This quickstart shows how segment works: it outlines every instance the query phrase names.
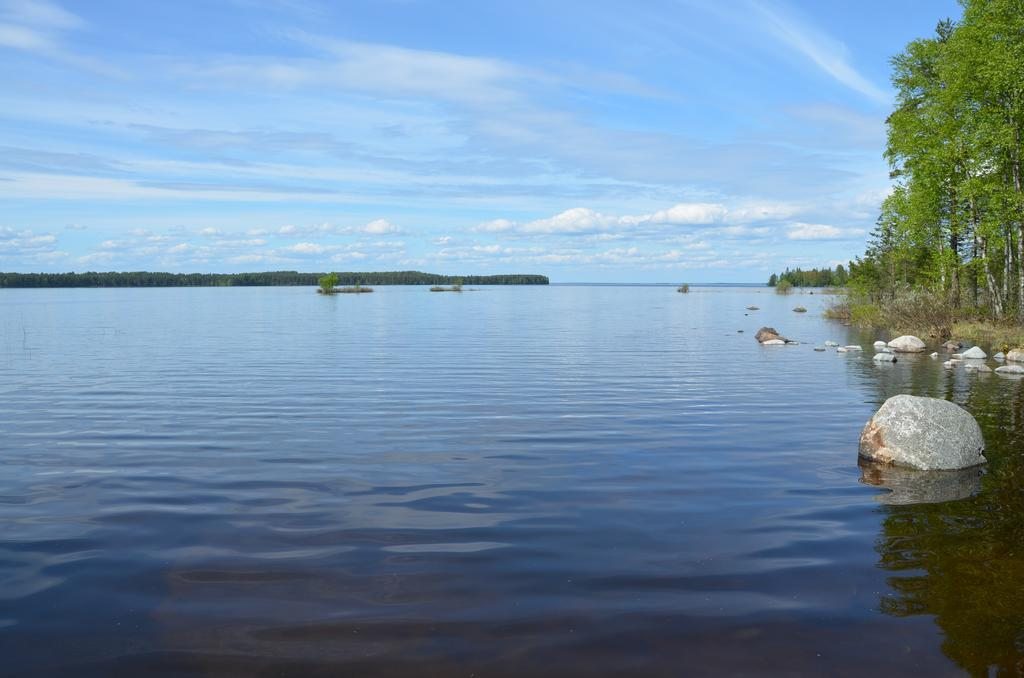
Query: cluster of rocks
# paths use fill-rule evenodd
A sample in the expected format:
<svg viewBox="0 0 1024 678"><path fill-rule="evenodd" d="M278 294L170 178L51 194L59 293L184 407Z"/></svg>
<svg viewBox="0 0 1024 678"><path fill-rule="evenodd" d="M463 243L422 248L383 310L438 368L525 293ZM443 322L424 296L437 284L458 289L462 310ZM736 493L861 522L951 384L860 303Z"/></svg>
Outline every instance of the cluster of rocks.
<svg viewBox="0 0 1024 678"><path fill-rule="evenodd" d="M961 365L967 373L989 373L993 372L1003 375L1024 375L1024 348L1012 350L1005 354L1000 352L991 357L997 362L1020 363L997 366L994 370L985 362L990 357L981 347L973 346L960 352L964 345L960 342L946 341L941 348L951 355L942 365L948 369L954 369ZM912 335L903 335L887 342L880 340L873 342L874 353L872 361L881 364L899 362L898 354L917 354L926 352L926 343L921 339ZM800 343L782 336L775 328L766 326L759 329L754 338L762 345L792 345ZM860 345L851 345L843 346L833 341L826 341L823 346L815 346L813 351L822 352L834 347L837 353L859 352L863 350ZM932 352L930 358L939 359L939 352ZM798 311L802 306L793 310Z"/></svg>

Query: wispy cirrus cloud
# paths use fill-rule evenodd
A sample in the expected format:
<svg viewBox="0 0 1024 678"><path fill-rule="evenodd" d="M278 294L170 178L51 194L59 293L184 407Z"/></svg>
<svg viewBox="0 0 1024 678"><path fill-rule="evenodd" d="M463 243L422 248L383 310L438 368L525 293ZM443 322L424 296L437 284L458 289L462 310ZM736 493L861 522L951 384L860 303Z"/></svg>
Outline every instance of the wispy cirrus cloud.
<svg viewBox="0 0 1024 678"><path fill-rule="evenodd" d="M813 64L836 81L878 103L888 103L891 97L865 77L851 64L849 51L842 43L796 15L793 11L778 4L754 0L750 5L772 35L786 46L810 60Z"/></svg>

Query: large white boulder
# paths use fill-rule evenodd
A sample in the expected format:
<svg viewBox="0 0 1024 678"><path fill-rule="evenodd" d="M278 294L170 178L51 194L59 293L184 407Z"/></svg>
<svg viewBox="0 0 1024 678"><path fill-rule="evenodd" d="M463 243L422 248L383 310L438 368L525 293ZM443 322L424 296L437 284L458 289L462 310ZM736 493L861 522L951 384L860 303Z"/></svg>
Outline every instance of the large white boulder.
<svg viewBox="0 0 1024 678"><path fill-rule="evenodd" d="M962 353L962 357L965 359L969 359L973 360L980 359L985 359L989 356L979 347L975 346L967 350Z"/></svg>
<svg viewBox="0 0 1024 678"><path fill-rule="evenodd" d="M916 353L923 352L926 347L925 343L917 337L910 335L905 335L889 341L887 346L897 352L912 353Z"/></svg>
<svg viewBox="0 0 1024 678"><path fill-rule="evenodd" d="M873 361L876 362L893 363L897 362L897 357L891 353L878 353L873 356Z"/></svg>
<svg viewBox="0 0 1024 678"><path fill-rule="evenodd" d="M995 372L1001 374L1020 375L1024 375L1024 368L1020 365L1004 365L996 368Z"/></svg>
<svg viewBox="0 0 1024 678"><path fill-rule="evenodd" d="M1024 349L1013 349L1008 352L1005 357L1007 361L1016 362L1024 362Z"/></svg>
<svg viewBox="0 0 1024 678"><path fill-rule="evenodd" d="M906 395L899 395L888 399L864 427L861 435L859 449L860 456L872 461L924 470L945 470L965 468L985 463L983 436L979 425L972 415L954 403L939 399Z"/></svg>

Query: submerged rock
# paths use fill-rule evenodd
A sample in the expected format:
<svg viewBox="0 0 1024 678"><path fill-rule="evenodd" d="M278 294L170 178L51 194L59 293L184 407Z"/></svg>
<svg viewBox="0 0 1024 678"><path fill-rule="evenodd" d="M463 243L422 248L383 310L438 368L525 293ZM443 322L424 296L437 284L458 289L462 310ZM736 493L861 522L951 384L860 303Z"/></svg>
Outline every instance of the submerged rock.
<svg viewBox="0 0 1024 678"><path fill-rule="evenodd" d="M1006 354L1005 359L1012 362L1024 362L1024 349L1013 349Z"/></svg>
<svg viewBox="0 0 1024 678"><path fill-rule="evenodd" d="M844 347L849 351L861 351L863 350L861 346L857 345L848 345Z"/></svg>
<svg viewBox="0 0 1024 678"><path fill-rule="evenodd" d="M964 369L968 372L989 373L993 372L991 368L984 364L967 364Z"/></svg>
<svg viewBox="0 0 1024 678"><path fill-rule="evenodd" d="M985 359L989 356L979 347L975 346L963 352L962 357L965 359L977 360L978 359Z"/></svg>
<svg viewBox="0 0 1024 678"><path fill-rule="evenodd" d="M784 344L795 344L796 342L780 335L773 327L761 327L755 335L755 339L762 344L767 344L778 341Z"/></svg>
<svg viewBox="0 0 1024 678"><path fill-rule="evenodd" d="M755 306L747 306L746 309L750 311L755 311L760 310L759 307Z"/></svg>
<svg viewBox="0 0 1024 678"><path fill-rule="evenodd" d="M844 353L849 352L849 348L842 346L841 346L836 349L838 354L839 353Z"/></svg>
<svg viewBox="0 0 1024 678"><path fill-rule="evenodd" d="M873 356L873 361L878 362L894 363L897 362L897 357L890 353L878 353Z"/></svg>
<svg viewBox="0 0 1024 678"><path fill-rule="evenodd" d="M798 306L793 309L794 312L801 313L806 313L807 309L806 308L801 306Z"/></svg>
<svg viewBox="0 0 1024 678"><path fill-rule="evenodd" d="M984 455L984 441L980 427L972 415L958 405L942 399L899 395L888 399L867 423L861 434L859 452L861 457L876 462L924 470L946 470L972 467L986 462Z"/></svg>
<svg viewBox="0 0 1024 678"><path fill-rule="evenodd" d="M926 346L924 342L917 337L910 335L904 335L888 342L887 346L897 352L914 353L924 352Z"/></svg>
<svg viewBox="0 0 1024 678"><path fill-rule="evenodd" d="M887 343L883 341L879 340L874 342L873 346L877 349L881 349L887 347Z"/></svg>
<svg viewBox="0 0 1024 678"><path fill-rule="evenodd" d="M958 351L962 348L963 344L960 342L955 342L951 340L942 344L942 348L947 352L952 353Z"/></svg>
<svg viewBox="0 0 1024 678"><path fill-rule="evenodd" d="M935 359L937 359L939 355L937 352L932 352L934 353L930 354L930 358Z"/></svg>
<svg viewBox="0 0 1024 678"><path fill-rule="evenodd" d="M826 348L822 346L820 347L815 346L813 350L816 352L822 352L826 351Z"/></svg>
<svg viewBox="0 0 1024 678"><path fill-rule="evenodd" d="M1006 365L995 368L995 372L999 374L1010 375L1024 375L1024 367L1017 365Z"/></svg>
<svg viewBox="0 0 1024 678"><path fill-rule="evenodd" d="M829 341L824 342L825 347L838 347L840 343L831 340Z"/></svg>
<svg viewBox="0 0 1024 678"><path fill-rule="evenodd" d="M1006 359L1006 355L1002 352L1000 351L993 356L993 359L997 361L1003 361Z"/></svg>
<svg viewBox="0 0 1024 678"><path fill-rule="evenodd" d="M761 342L761 344L765 346L776 345L784 345L788 342L782 339L769 339Z"/></svg>

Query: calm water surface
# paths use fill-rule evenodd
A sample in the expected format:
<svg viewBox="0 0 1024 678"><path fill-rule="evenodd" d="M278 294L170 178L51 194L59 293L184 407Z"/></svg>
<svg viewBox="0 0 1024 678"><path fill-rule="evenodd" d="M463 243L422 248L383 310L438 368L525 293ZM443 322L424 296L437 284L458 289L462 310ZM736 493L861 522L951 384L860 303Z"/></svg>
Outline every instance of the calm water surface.
<svg viewBox="0 0 1024 678"><path fill-rule="evenodd" d="M422 287L379 287L374 294L321 297L308 288L2 290L0 301L0 675L398 676L880 675L1016 675L1024 665L1024 382L947 372L925 356L874 366L869 337L821 319L822 296L778 297L765 289L705 288L551 286L487 288L461 294L432 294ZM857 439L864 422L885 398L898 392L945 397L967 406L980 420L990 447L988 469L920 481L857 466ZM760 348L752 335L764 323L806 343ZM864 354L812 351L827 339L865 344Z"/></svg>

